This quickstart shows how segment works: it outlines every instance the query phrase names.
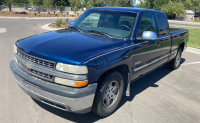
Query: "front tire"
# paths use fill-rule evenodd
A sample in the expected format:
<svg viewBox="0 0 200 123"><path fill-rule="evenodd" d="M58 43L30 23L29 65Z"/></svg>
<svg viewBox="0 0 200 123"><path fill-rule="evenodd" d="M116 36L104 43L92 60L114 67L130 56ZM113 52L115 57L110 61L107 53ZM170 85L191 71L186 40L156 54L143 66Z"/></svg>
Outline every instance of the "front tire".
<svg viewBox="0 0 200 123"><path fill-rule="evenodd" d="M113 113L116 109L120 101L123 94L124 84L123 76L117 71L114 71L105 77L102 82L98 88L96 92L96 94L93 105L92 110L93 113L101 117L105 117Z"/></svg>
<svg viewBox="0 0 200 123"><path fill-rule="evenodd" d="M168 63L169 68L170 68L174 70L177 70L175 69L179 68L181 61L182 51L183 50L179 47L178 51L174 59Z"/></svg>

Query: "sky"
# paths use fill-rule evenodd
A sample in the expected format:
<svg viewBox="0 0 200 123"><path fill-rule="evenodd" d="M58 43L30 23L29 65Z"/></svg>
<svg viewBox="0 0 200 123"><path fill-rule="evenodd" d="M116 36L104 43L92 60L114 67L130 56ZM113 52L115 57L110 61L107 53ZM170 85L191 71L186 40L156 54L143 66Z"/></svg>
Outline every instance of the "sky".
<svg viewBox="0 0 200 123"><path fill-rule="evenodd" d="M135 4L136 6L139 2L139 0L136 0Z"/></svg>

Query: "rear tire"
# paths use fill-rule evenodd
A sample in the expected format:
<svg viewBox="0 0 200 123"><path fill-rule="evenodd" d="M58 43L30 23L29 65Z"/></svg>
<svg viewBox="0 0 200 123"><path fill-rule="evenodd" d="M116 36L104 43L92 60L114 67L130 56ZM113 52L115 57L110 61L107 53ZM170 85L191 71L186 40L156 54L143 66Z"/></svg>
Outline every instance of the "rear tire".
<svg viewBox="0 0 200 123"><path fill-rule="evenodd" d="M97 115L101 117L105 117L113 113L116 109L120 101L123 94L124 84L123 76L117 71L114 71L105 77L102 82L98 87L96 93L95 98L93 103L92 112Z"/></svg>
<svg viewBox="0 0 200 123"><path fill-rule="evenodd" d="M174 59L169 62L168 65L169 68L175 70L178 68L179 68L181 62L182 50L180 46L178 50L178 51Z"/></svg>

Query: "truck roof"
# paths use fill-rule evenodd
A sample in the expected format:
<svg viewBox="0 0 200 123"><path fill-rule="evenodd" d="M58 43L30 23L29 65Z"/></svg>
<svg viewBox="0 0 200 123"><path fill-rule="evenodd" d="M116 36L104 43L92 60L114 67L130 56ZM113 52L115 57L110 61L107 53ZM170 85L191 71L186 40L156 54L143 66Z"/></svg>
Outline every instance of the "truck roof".
<svg viewBox="0 0 200 123"><path fill-rule="evenodd" d="M160 13L164 13L164 12L156 10L150 9L135 8L129 7L94 7L96 8L92 8L90 9L95 9L108 10L113 10L122 11L135 12L145 11L152 12Z"/></svg>

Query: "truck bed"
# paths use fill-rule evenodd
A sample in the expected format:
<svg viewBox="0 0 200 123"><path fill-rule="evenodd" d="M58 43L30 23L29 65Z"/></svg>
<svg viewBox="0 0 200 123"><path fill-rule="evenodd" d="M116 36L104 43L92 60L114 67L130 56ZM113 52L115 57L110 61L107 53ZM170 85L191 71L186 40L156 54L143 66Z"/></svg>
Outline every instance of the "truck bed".
<svg viewBox="0 0 200 123"><path fill-rule="evenodd" d="M169 28L170 33L181 31L183 31L187 29L175 28Z"/></svg>

